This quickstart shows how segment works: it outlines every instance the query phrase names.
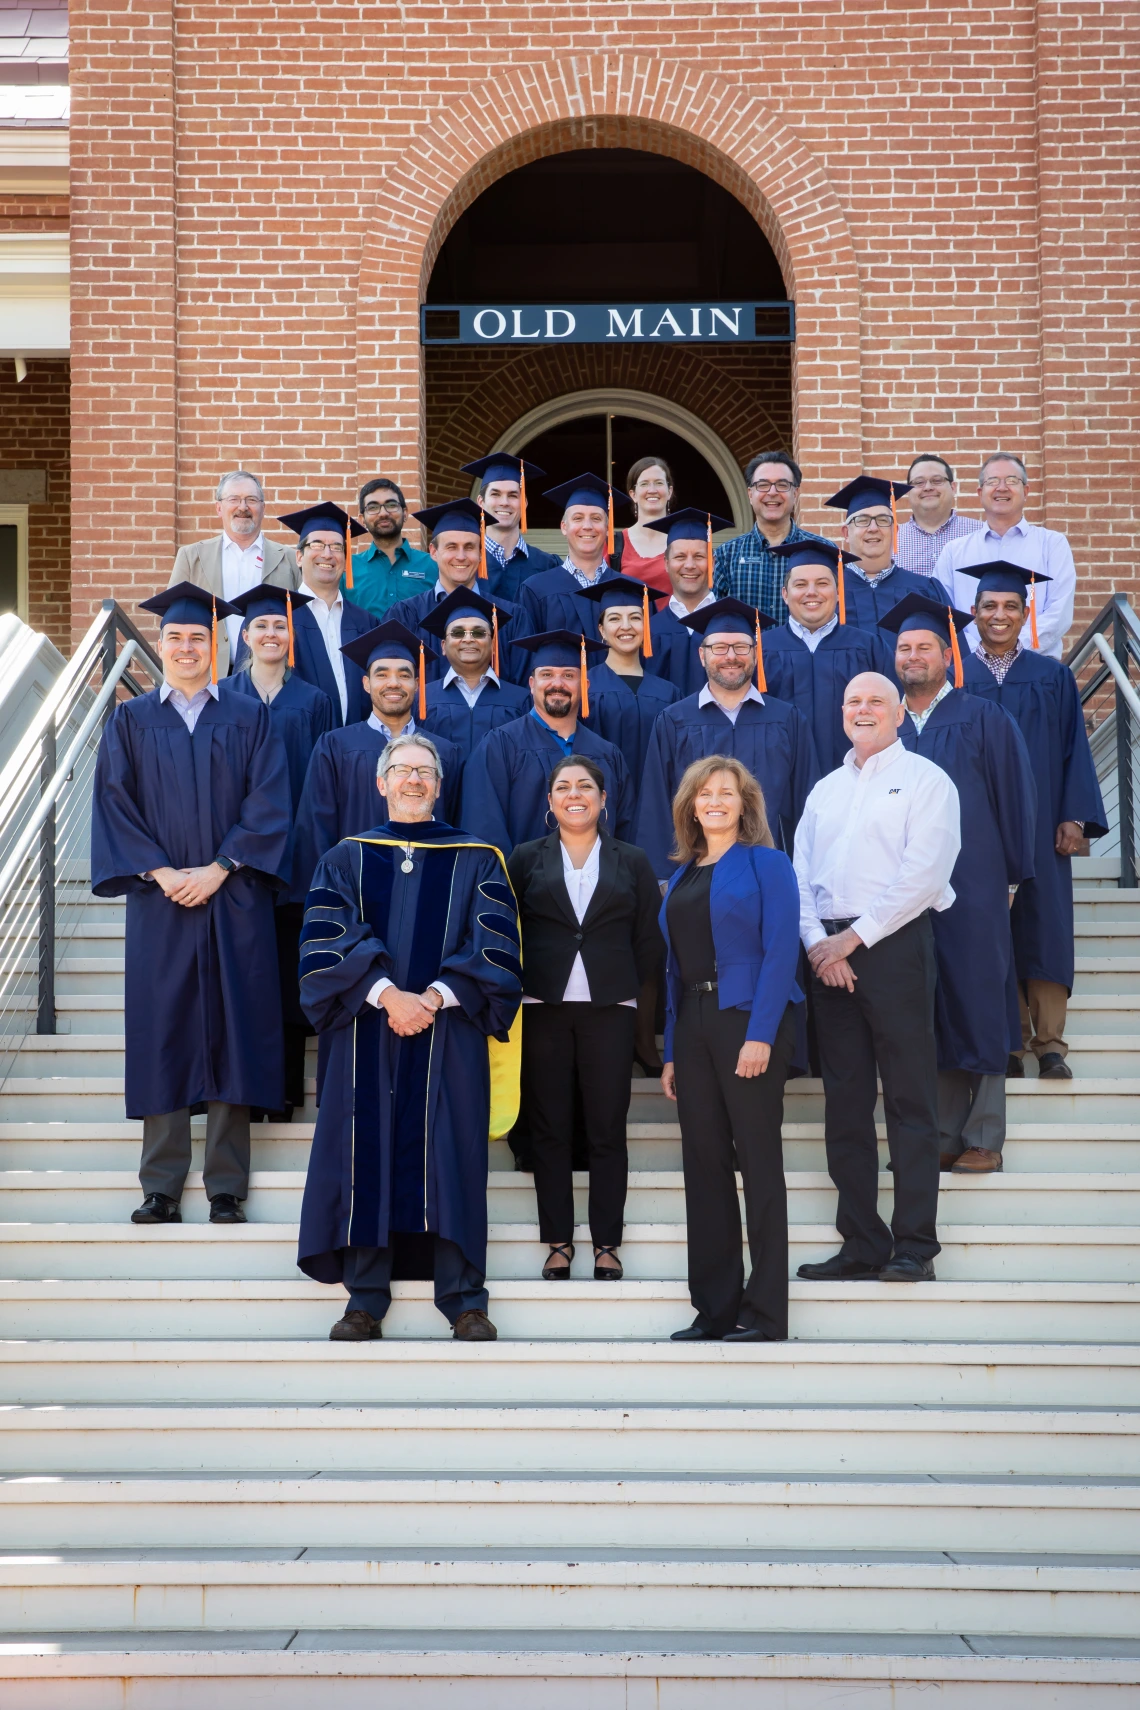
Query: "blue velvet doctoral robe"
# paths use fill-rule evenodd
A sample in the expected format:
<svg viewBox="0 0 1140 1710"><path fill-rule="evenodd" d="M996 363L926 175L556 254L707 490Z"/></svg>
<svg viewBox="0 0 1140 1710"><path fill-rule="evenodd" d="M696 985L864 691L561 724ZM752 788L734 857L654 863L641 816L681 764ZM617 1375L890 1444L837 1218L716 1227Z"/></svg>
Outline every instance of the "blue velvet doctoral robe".
<svg viewBox="0 0 1140 1710"><path fill-rule="evenodd" d="M340 695L322 633L309 608L305 606L293 610L295 674L325 694L331 703L335 727L367 720L372 710L370 697L363 687L363 673L348 660L344 660L347 697L347 718L342 720ZM341 625L341 641L346 644L376 626L376 621L366 609L344 598ZM234 675L250 653L244 642L240 642L233 664Z"/></svg>
<svg viewBox="0 0 1140 1710"><path fill-rule="evenodd" d="M303 902L319 859L339 842L387 821L387 803L377 789L377 764L390 738L367 723L334 730L319 741L310 760L296 820L292 888L293 900ZM438 808L450 823L459 800L463 766L459 750L444 738L433 737L445 773Z"/></svg>
<svg viewBox="0 0 1140 1710"><path fill-rule="evenodd" d="M890 572L868 583L850 569L846 570L844 579L847 623L866 631L875 632L880 621L909 593L916 592L939 603L952 604L944 587L933 579L895 566Z"/></svg>
<svg viewBox="0 0 1140 1710"><path fill-rule="evenodd" d="M866 670L882 673L894 681L894 654L880 633L869 633L849 624L837 626L811 650L787 625L766 632L763 638L764 669L769 694L798 707L810 724L823 775L840 766L850 744L843 730L842 703L848 681Z"/></svg>
<svg viewBox="0 0 1140 1710"><path fill-rule="evenodd" d="M516 844L548 835L548 781L552 767L567 751L545 722L530 713L491 732L474 750L464 770L461 824L508 855ZM573 741L573 752L594 759L603 772L607 797L606 824L614 838L631 841L635 808L634 782L619 750L579 722Z"/></svg>
<svg viewBox="0 0 1140 1710"><path fill-rule="evenodd" d="M473 707L469 706L455 679L445 687L441 679L427 685L427 717L422 728L434 737L438 734L454 745L464 763L481 740L491 731L522 716L530 706L529 690L501 678L498 685L490 681L485 684Z"/></svg>
<svg viewBox="0 0 1140 1710"><path fill-rule="evenodd" d="M602 663L588 672L590 716L586 725L621 751L634 782L635 789L639 787L650 737L658 716L665 707L680 699L679 691L664 678L650 676L647 671L637 682L636 690L630 687L628 679L614 672L607 663Z"/></svg>
<svg viewBox="0 0 1140 1710"><path fill-rule="evenodd" d="M1033 877L1037 794L1029 755L1015 721L995 705L964 691L952 691L932 711L920 736L908 714L899 732L904 745L940 766L952 778L959 795L962 835L961 850L950 878L956 901L948 910L930 913L937 955L936 1028L940 1068L1004 1076L1010 1050L1020 1049L1008 888Z"/></svg>
<svg viewBox="0 0 1140 1710"><path fill-rule="evenodd" d="M438 584L419 595L398 602L389 609L385 621L400 622L439 655L440 638L423 627L423 619L434 611L440 597L437 592ZM500 675L516 682L520 680L516 667L525 656L528 672L531 658L515 652L510 645L514 637L530 633L523 623L521 610L512 607L509 613L501 613L498 628L501 666ZM450 668L445 658L425 659L425 678L429 683L442 679ZM488 582L475 582L475 592L481 592L488 586Z"/></svg>
<svg viewBox="0 0 1140 1710"><path fill-rule="evenodd" d="M502 564L488 548L487 557L488 576L482 587L487 596L514 603L519 601L520 591L524 583L540 573L559 567L561 559L528 543L525 552L520 542L511 556Z"/></svg>
<svg viewBox="0 0 1140 1710"><path fill-rule="evenodd" d="M239 694L207 700L191 737L181 717L156 691L119 705L101 737L91 807L91 883L96 896L127 898L125 945L125 1097L127 1117L137 1119L212 1101L277 1109L283 1104L283 1051L274 913L274 893L288 881L292 820L286 752L264 706ZM207 866L219 853L241 864L204 905L188 908L167 899L158 884L138 877L157 868Z"/></svg>
<svg viewBox="0 0 1140 1710"><path fill-rule="evenodd" d="M342 1280L345 1247L388 1247L391 1234L432 1232L459 1245L469 1263L485 1275L490 1078L487 1039L506 1040L522 997L518 915L499 853L440 821L374 827L367 836L339 842L320 862L307 901L301 960L302 1005L326 1046L326 1072L302 1203L298 1264L308 1276L327 1284ZM423 991L435 978L446 982L458 1001L419 1035L401 1039L390 1030L386 1014L366 1002L367 993L384 976L404 990ZM400 871L410 842L413 872Z"/></svg>
<svg viewBox="0 0 1140 1710"><path fill-rule="evenodd" d="M708 679L699 655L699 648L703 638L690 629L666 606L651 617L649 626L654 653L644 661L646 673L668 680L677 688L682 698L700 692Z"/></svg>
<svg viewBox="0 0 1140 1710"><path fill-rule="evenodd" d="M684 771L694 761L716 753L739 758L761 785L774 842L789 854L793 846L794 831L809 793L821 774L809 724L797 707L767 695L762 704L747 700L740 706L735 725L715 703L700 708L696 694L663 709L651 735L641 782L636 841L646 850L659 880L668 880L676 869L668 857L674 846L672 802Z"/></svg>
<svg viewBox="0 0 1140 1710"><path fill-rule="evenodd" d="M1074 974L1074 919L1071 857L1057 855L1054 842L1057 828L1065 820L1084 821L1087 836L1094 838L1107 834L1105 811L1085 728L1076 682L1071 672L1058 661L1038 652L1027 650L1018 655L1000 685L988 667L972 653L963 658L966 691L1001 706L1016 721L1027 746L1038 793L1034 877L1020 885L1011 916L1017 978L1050 981L1072 989Z"/></svg>
<svg viewBox="0 0 1140 1710"><path fill-rule="evenodd" d="M286 754L293 814L295 819L309 762L316 743L339 723L328 696L297 675L295 671L289 673L282 687L268 704L264 704L248 670L241 670L219 683L220 695L238 694L266 706L272 728L282 739Z"/></svg>

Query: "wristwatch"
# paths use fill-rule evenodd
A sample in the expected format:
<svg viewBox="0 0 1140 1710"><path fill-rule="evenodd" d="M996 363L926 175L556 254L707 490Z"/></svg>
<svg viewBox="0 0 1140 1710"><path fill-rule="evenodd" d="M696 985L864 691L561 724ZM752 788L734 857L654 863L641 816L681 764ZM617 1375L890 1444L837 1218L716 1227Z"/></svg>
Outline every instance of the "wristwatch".
<svg viewBox="0 0 1140 1710"><path fill-rule="evenodd" d="M228 857L221 855L217 855L214 859L216 864L220 866L227 874L235 872L238 864Z"/></svg>

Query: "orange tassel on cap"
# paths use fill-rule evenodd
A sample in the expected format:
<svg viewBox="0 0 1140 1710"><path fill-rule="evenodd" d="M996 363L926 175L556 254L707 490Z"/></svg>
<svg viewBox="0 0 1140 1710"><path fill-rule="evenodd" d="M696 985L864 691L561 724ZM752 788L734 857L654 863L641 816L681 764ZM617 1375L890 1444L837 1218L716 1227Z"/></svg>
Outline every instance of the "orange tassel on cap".
<svg viewBox="0 0 1140 1710"><path fill-rule="evenodd" d="M954 689L962 689L964 682L963 666L957 631L953 617L948 608L950 635L954 672Z"/></svg>
<svg viewBox="0 0 1140 1710"><path fill-rule="evenodd" d="M581 682L581 691L580 714L581 718L586 719L590 716L589 709L586 644L584 635L581 640L580 660Z"/></svg>
<svg viewBox="0 0 1140 1710"><path fill-rule="evenodd" d="M711 524L711 515L706 512L706 564L707 584L710 592L713 588L714 578L714 560Z"/></svg>
<svg viewBox="0 0 1140 1710"><path fill-rule="evenodd" d="M520 516L519 523L520 531L524 536L527 531L527 509L525 469L520 459Z"/></svg>
<svg viewBox="0 0 1140 1710"><path fill-rule="evenodd" d="M421 640L419 652L418 687L418 722L423 723L427 716L426 697L426 677L424 644Z"/></svg>
<svg viewBox="0 0 1140 1710"><path fill-rule="evenodd" d="M757 653L757 689L762 694L767 693L767 687L763 661L761 627L759 623L759 615L757 614L755 637Z"/></svg>
<svg viewBox="0 0 1140 1710"><path fill-rule="evenodd" d="M607 520L607 557L612 559L615 548L614 519L613 492L611 485L608 489Z"/></svg>
<svg viewBox="0 0 1140 1710"><path fill-rule="evenodd" d="M351 524L349 522L346 526L345 544L346 564L345 578L347 590L352 590L354 586L353 569L352 537Z"/></svg>
<svg viewBox="0 0 1140 1710"><path fill-rule="evenodd" d="M290 668L294 668L295 663L294 634L291 601L291 590L286 588L286 610L288 633L288 644L287 663Z"/></svg>
<svg viewBox="0 0 1140 1710"><path fill-rule="evenodd" d="M211 681L216 687L218 680L217 664L218 646L218 621L216 605L216 597L212 597L211 659Z"/></svg>
<svg viewBox="0 0 1140 1710"><path fill-rule="evenodd" d="M898 523L894 484L889 482L890 492L890 503L892 519L892 560L897 556L899 527Z"/></svg>
<svg viewBox="0 0 1140 1710"><path fill-rule="evenodd" d="M840 625L846 625L846 609L844 571L842 550L839 550L837 560L838 619Z"/></svg>
<svg viewBox="0 0 1140 1710"><path fill-rule="evenodd" d="M652 657L653 652L650 625L649 590L647 584L643 591L643 637L642 650L644 657Z"/></svg>
<svg viewBox="0 0 1140 1710"><path fill-rule="evenodd" d="M485 513L480 506L480 552L478 572L479 579L487 579L488 575L486 553L486 532Z"/></svg>
<svg viewBox="0 0 1140 1710"><path fill-rule="evenodd" d="M1029 608L1032 646L1034 650L1039 650L1039 642L1036 607L1036 578L1032 576L1031 581Z"/></svg>
<svg viewBox="0 0 1140 1710"><path fill-rule="evenodd" d="M492 624L492 668L498 677L500 673L499 644L497 607L493 607Z"/></svg>

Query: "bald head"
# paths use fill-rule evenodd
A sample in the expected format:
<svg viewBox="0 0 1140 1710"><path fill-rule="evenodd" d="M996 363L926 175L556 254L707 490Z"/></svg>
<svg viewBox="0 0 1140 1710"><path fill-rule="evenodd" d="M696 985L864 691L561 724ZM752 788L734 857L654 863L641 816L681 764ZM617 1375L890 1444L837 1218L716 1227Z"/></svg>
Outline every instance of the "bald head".
<svg viewBox="0 0 1140 1710"><path fill-rule="evenodd" d="M875 672L865 672L855 677L848 683L843 700L843 721L845 733L852 745L856 766L861 766L870 756L889 747L896 741L904 713L898 689L885 675Z"/></svg>

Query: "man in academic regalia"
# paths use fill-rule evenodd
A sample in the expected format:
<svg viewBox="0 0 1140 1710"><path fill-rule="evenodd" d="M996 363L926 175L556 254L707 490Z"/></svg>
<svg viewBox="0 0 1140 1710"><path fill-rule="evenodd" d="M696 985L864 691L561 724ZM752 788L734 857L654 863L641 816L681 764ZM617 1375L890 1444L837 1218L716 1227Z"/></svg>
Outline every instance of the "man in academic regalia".
<svg viewBox="0 0 1140 1710"><path fill-rule="evenodd" d="M665 678L677 688L681 699L700 692L707 679L700 658L700 636L684 623L687 616L716 602L711 585L712 533L733 526L724 518L687 507L645 524L667 535L663 561L673 591L664 607L650 616L651 655L646 658L645 669L648 674Z"/></svg>
<svg viewBox="0 0 1140 1710"><path fill-rule="evenodd" d="M91 870L94 895L127 898L125 954L125 1097L127 1118L143 1120L141 1183L145 1198L131 1221L150 1224L181 1222L180 1198L191 1160L190 1107L205 1104L207 1124L204 1176L212 1222L243 1223L249 1172L249 1105L278 1109L283 1099L283 1062L273 897L288 882L291 812L286 752L263 704L236 693L220 698L216 677L217 624L237 609L184 582L140 604L160 616L164 681L159 688L117 707L102 736L92 796Z"/></svg>
<svg viewBox="0 0 1140 1710"><path fill-rule="evenodd" d="M643 773L636 841L647 851L659 881L667 881L673 869L669 857L674 845L672 802L684 771L695 760L717 753L736 757L753 773L763 789L769 820L777 845L791 852L796 823L820 770L809 724L799 709L766 693L760 634L773 621L735 599L725 598L693 613L684 621L702 637L700 656L708 680L701 691L662 710L651 736Z"/></svg>
<svg viewBox="0 0 1140 1710"><path fill-rule="evenodd" d="M438 639L447 668L445 675L427 683L427 716L423 727L431 735L445 738L456 746L464 764L485 734L525 714L529 705L529 691L502 678L500 671L499 627L509 622L515 610L506 602L471 589L457 588L443 599L422 620L422 629Z"/></svg>
<svg viewBox="0 0 1140 1710"><path fill-rule="evenodd" d="M787 625L777 626L764 642L764 665L769 693L798 707L810 723L823 775L841 765L850 745L843 728L843 702L846 686L854 677L870 671L893 677L893 655L878 631L868 632L848 621L839 579L851 557L816 540L772 549L784 562L782 598L789 614Z"/></svg>
<svg viewBox="0 0 1140 1710"><path fill-rule="evenodd" d="M337 726L329 697L297 675L289 661L294 655L293 614L310 602L307 595L267 583L240 595L232 603L242 614L241 640L244 659L234 675L221 681L221 695L234 694L260 702L268 709L271 726L283 740L288 766L292 815L294 823L309 762L316 743ZM285 1096L282 1111L269 1113L272 1120L290 1120L294 1109L303 1106L306 1042L310 1027L299 1005L298 964L302 908L283 893L277 900L275 915L285 1054Z"/></svg>
<svg viewBox="0 0 1140 1710"><path fill-rule="evenodd" d="M361 674L373 708L366 722L330 732L315 747L306 775L296 820L292 896L302 903L319 859L342 839L359 834L383 819L385 799L377 796L375 783L377 762L387 746L397 735L412 734L426 714L426 694L420 700L418 683L422 656L425 672L430 650L400 622L390 619L348 644L344 651L351 679ZM462 761L458 747L441 737L435 740L443 768L442 805L449 822L453 822L460 792Z"/></svg>
<svg viewBox="0 0 1140 1710"><path fill-rule="evenodd" d="M932 918L938 967L936 1014L939 1071L938 1100L942 1167L963 1174L1001 1170L1006 1121L1005 1073L1016 1027L1016 987L1009 910L1015 888L1033 876L1037 793L1028 751L1016 723L999 706L950 684L948 666L960 658L958 636L968 623L968 614L912 593L883 619L880 627L897 636L895 675L903 689L906 712L900 732L904 746L941 766L957 787L961 818L961 850L951 875L954 905Z"/></svg>
<svg viewBox="0 0 1140 1710"><path fill-rule="evenodd" d="M596 612L580 591L614 574L607 562L607 551L612 550L615 509L622 507L633 508L628 498L595 475L586 473L545 492L544 496L563 507L561 531L567 542L567 554L558 566L528 579L519 590L522 633L538 634L564 630L593 639L596 628Z"/></svg>
<svg viewBox="0 0 1140 1710"><path fill-rule="evenodd" d="M650 736L661 710L680 698L677 689L666 679L649 675L643 649L652 646L647 619L657 596L643 583L623 575L596 584L583 593L595 605L598 615L598 633L607 650L605 658L591 668L588 674L590 728L620 749L634 782L635 790L639 786Z"/></svg>
<svg viewBox="0 0 1140 1710"><path fill-rule="evenodd" d="M545 474L544 469L513 454L496 452L462 466L462 472L481 478L480 501L486 517L485 540L487 575L484 591L491 597L517 602L522 584L539 573L556 568L560 562L556 557L530 544L527 539L526 481L534 482Z"/></svg>
<svg viewBox="0 0 1140 1710"><path fill-rule="evenodd" d="M374 627L372 615L342 594L340 584L351 558L350 537L366 532L340 507L328 501L279 517L279 521L298 534L297 561L301 578L299 591L308 597L294 615L294 669L299 677L329 696L337 725L357 723L368 716L368 701L345 673L342 646ZM234 670L241 667L248 649L240 643L234 661Z"/></svg>
<svg viewBox="0 0 1140 1710"><path fill-rule="evenodd" d="M973 613L980 638L979 646L963 660L965 690L999 705L1016 721L1028 748L1038 792L1034 877L1019 886L1011 916L1021 1018L1021 1048L1012 1052L1006 1074L1024 1076L1024 1051L1031 1049L1038 1059L1040 1078L1070 1079L1064 1029L1074 972L1073 854L1079 853L1084 840L1107 834L1105 811L1086 732L1077 686L1071 670L1036 647L1036 617L1026 626L1027 587L1044 577L1002 560L975 565L969 574L979 577Z"/></svg>
<svg viewBox="0 0 1140 1710"><path fill-rule="evenodd" d="M896 502L910 491L909 484L860 474L824 503L845 513L840 545L849 556L845 578L846 620L865 631L872 632L892 608L909 593L917 593L936 601L949 598L942 586L930 578L903 569L896 561L897 524Z"/></svg>
<svg viewBox="0 0 1140 1710"><path fill-rule="evenodd" d="M378 1340L400 1259L428 1247L437 1305L461 1341L493 1341L486 1286L488 1140L491 1116L490 1040L506 1043L522 997L517 909L499 852L431 816L439 795L438 755L423 734L397 738L382 758L379 787L386 804L385 822L337 844L319 863L307 901L301 964L302 1004L326 1044L327 1068L302 1205L298 1265L309 1277L348 1288L348 1305L329 1338L340 1341Z"/></svg>
<svg viewBox="0 0 1140 1710"><path fill-rule="evenodd" d="M608 826L613 836L625 841L632 835L635 787L620 750L590 730L579 718L588 716L587 654L603 652L602 645L566 630L523 638L518 645L534 661L528 685L534 705L526 715L494 730L475 748L464 770L462 822L508 856L515 845L546 835L547 824L549 775L557 759L575 754L596 760L605 778Z"/></svg>

